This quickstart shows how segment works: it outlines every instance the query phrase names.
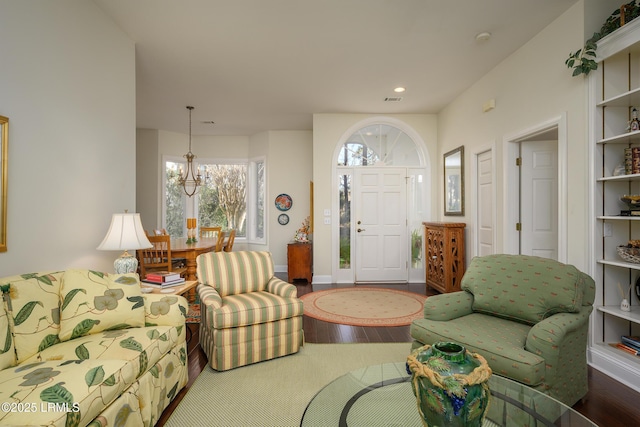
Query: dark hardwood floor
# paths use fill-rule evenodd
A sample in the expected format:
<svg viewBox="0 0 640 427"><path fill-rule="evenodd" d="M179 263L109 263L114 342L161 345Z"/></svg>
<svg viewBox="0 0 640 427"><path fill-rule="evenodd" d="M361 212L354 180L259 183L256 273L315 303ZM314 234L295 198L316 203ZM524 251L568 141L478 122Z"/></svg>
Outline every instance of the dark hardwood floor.
<svg viewBox="0 0 640 427"><path fill-rule="evenodd" d="M640 425L640 394L616 381L597 370L589 367L588 371L589 391L586 398L572 407L601 427L626 427ZM305 341L312 343L361 343L384 342L410 342L409 326L397 327L361 327L342 325L324 322L304 316ZM188 324L192 334L188 346L188 363L189 379L187 385L170 404L163 413L155 427L163 426L171 414L187 392L195 379L207 365L207 358L198 343L198 324ZM313 291L327 288L327 286L314 288L306 282L296 282L299 296ZM384 285L387 287L418 292L419 290L407 285ZM420 290L424 292L424 284ZM433 292L427 291L428 296Z"/></svg>

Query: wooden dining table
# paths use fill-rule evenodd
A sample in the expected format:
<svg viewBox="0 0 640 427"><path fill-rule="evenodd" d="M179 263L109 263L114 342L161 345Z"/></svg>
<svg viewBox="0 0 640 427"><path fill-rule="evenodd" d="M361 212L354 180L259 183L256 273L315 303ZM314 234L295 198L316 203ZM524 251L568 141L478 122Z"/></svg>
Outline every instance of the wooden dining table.
<svg viewBox="0 0 640 427"><path fill-rule="evenodd" d="M217 238L200 238L194 243L187 244L187 237L183 237L179 238L171 238L171 254L172 258L185 258L186 262L186 275L185 279L188 281L197 280L196 275L196 257L203 253L214 251L217 242Z"/></svg>

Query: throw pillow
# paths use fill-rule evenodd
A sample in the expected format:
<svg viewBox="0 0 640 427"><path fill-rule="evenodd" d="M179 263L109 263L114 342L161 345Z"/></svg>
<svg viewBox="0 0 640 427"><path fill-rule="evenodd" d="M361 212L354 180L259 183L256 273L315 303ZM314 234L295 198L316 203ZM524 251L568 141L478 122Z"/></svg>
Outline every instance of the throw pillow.
<svg viewBox="0 0 640 427"><path fill-rule="evenodd" d="M12 323L16 356L18 364L44 349L58 342L58 336L60 324L59 315L59 294L63 272L43 272L23 274L6 278L0 280L3 290L8 283L7 310L9 314L9 321Z"/></svg>
<svg viewBox="0 0 640 427"><path fill-rule="evenodd" d="M60 304L61 309L60 320L60 340L65 341L86 335L97 333L102 331L145 326L144 300L141 294L138 274L134 273L110 275L90 270L71 269L66 271L63 277Z"/></svg>
<svg viewBox="0 0 640 427"><path fill-rule="evenodd" d="M8 367L15 366L16 362L16 356L12 334L10 328L9 317L3 301L2 305L0 308L0 370L4 369Z"/></svg>

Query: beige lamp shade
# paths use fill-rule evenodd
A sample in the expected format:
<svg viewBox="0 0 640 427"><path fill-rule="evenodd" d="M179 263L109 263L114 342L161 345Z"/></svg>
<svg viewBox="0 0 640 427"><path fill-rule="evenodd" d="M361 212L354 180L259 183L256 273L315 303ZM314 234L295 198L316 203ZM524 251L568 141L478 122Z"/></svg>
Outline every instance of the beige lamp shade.
<svg viewBox="0 0 640 427"><path fill-rule="evenodd" d="M113 214L111 223L108 231L104 239L97 248L99 250L122 250L125 252L114 263L116 273L131 273L137 271L138 262L136 258L127 252L128 249L134 250L152 247L152 245L146 236L141 222L139 213L125 213Z"/></svg>

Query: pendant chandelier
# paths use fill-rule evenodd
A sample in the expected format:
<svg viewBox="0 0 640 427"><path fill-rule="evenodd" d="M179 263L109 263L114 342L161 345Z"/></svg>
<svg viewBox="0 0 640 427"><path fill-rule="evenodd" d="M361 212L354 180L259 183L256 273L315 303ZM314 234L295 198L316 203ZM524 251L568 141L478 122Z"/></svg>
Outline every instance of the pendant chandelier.
<svg viewBox="0 0 640 427"><path fill-rule="evenodd" d="M198 167L194 172L193 160L197 157L191 152L192 126L191 114L194 107L192 106L185 107L189 110L189 152L183 156L187 159L186 173L183 174L182 167L180 169L180 174L178 178L178 184L182 186L185 193L189 198L196 194L200 186L208 181L208 173L203 177Z"/></svg>

